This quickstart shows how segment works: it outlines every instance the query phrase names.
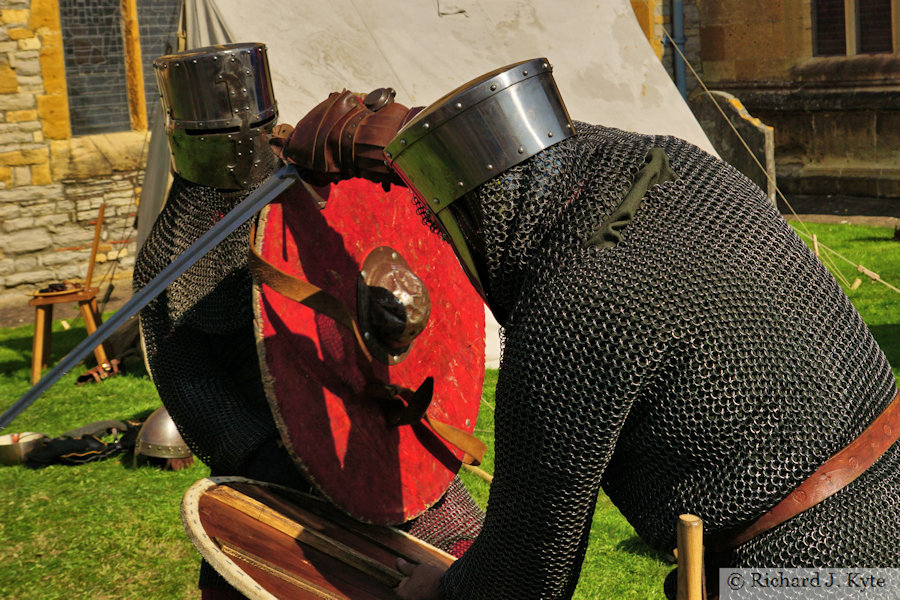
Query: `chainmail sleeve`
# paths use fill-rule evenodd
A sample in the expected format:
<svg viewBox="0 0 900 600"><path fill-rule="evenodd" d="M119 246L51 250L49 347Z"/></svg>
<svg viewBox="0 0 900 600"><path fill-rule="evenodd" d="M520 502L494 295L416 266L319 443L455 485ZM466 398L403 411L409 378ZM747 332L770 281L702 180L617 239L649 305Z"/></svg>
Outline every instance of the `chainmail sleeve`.
<svg viewBox="0 0 900 600"><path fill-rule="evenodd" d="M609 461L636 389L627 371L616 366L617 355L610 351L614 343L598 323L591 323L591 296L575 296L569 306L554 306L552 317L545 297L533 296L517 308L512 321L507 325L502 366L496 390L495 467L484 528L472 547L453 567L443 581L446 598L557 598L570 596L577 581L603 471ZM598 283L597 274L583 268L574 260L546 282L553 289L589 290ZM620 315L618 322L624 326L638 315ZM536 330L548 336L546 344L532 337ZM588 363L580 359L586 356L596 357Z"/></svg>
<svg viewBox="0 0 900 600"><path fill-rule="evenodd" d="M264 443L278 436L261 383L252 321L251 278L247 265L249 222L237 229L190 268L141 312L141 323L148 365L162 400L191 450L216 473L241 474L250 455ZM227 192L190 183L176 175L167 202L137 257L133 286L139 290L245 197L248 192Z"/></svg>
<svg viewBox="0 0 900 600"><path fill-rule="evenodd" d="M731 167L682 140L577 124L578 135L551 147L493 179L462 199L482 223L488 299L507 316L496 398L495 471L484 528L468 553L449 569L440 582L445 598L568 598L574 592L598 490L602 488L645 542L656 550L672 552L677 514L697 513L711 532L733 527L761 516L855 437L887 406L896 391L889 364L840 287L754 184ZM862 476L873 485L864 495L853 484L804 514L737 549L733 564L796 566L839 566L830 561L900 566L900 490L896 485L899 452L892 450ZM627 219L617 224L618 242L595 245L641 174L654 147L663 150L676 177L651 186ZM842 508L854 516L852 523L834 517Z"/></svg>

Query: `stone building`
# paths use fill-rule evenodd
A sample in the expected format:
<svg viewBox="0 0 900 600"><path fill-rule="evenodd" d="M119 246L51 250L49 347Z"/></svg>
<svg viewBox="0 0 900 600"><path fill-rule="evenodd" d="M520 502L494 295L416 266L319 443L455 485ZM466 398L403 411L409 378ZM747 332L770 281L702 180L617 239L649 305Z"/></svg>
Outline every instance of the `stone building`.
<svg viewBox="0 0 900 600"><path fill-rule="evenodd" d="M710 89L723 91L736 96L753 116L774 127L775 156L778 185L785 194L836 194L900 199L900 0L768 0L759 3L742 0L665 0L662 17L667 29L674 23L673 10L681 5L685 24L685 55ZM671 43L663 43L663 61L671 72L674 54ZM690 93L697 83L688 69L686 88Z"/></svg>
<svg viewBox="0 0 900 600"><path fill-rule="evenodd" d="M129 290L134 250L134 222L148 137L148 114L153 114L158 102L150 61L172 49L177 16L176 0L0 0L0 303L25 302L25 293L51 282L84 278L99 206L105 204L105 224L93 284L119 280L116 285Z"/></svg>

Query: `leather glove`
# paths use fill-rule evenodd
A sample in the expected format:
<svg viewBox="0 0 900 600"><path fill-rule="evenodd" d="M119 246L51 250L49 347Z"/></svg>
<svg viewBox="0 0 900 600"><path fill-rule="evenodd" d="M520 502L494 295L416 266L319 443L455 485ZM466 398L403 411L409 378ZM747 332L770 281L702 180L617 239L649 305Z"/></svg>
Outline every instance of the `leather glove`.
<svg viewBox="0 0 900 600"><path fill-rule="evenodd" d="M350 91L335 92L314 108L292 128L288 125L277 125L269 141L274 153L284 160L296 165L312 183L320 185L358 176L379 183L403 183L386 165L383 147L394 138L399 130L421 109L410 109L393 101L393 90L378 89L368 95L365 103Z"/></svg>

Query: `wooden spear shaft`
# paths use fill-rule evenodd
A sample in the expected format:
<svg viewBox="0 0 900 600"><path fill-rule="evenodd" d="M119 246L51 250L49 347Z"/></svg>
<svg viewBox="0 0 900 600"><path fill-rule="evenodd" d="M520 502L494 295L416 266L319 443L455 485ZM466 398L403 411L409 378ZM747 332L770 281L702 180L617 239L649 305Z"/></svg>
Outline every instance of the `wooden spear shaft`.
<svg viewBox="0 0 900 600"><path fill-rule="evenodd" d="M677 600L705 600L706 596L705 591L703 550L703 524L701 519L695 515L683 514L679 516L677 528Z"/></svg>

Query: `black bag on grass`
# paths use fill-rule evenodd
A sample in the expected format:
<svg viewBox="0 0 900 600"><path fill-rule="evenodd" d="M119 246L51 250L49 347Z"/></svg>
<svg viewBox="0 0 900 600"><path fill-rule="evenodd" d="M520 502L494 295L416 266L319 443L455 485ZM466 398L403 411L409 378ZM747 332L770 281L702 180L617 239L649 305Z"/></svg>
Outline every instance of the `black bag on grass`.
<svg viewBox="0 0 900 600"><path fill-rule="evenodd" d="M97 422L63 434L54 438L45 438L43 443L26 455L25 467L36 469L53 464L77 465L102 459L127 452L133 451L141 422L132 420L126 421L107 420ZM112 435L112 441L107 442L102 439Z"/></svg>

